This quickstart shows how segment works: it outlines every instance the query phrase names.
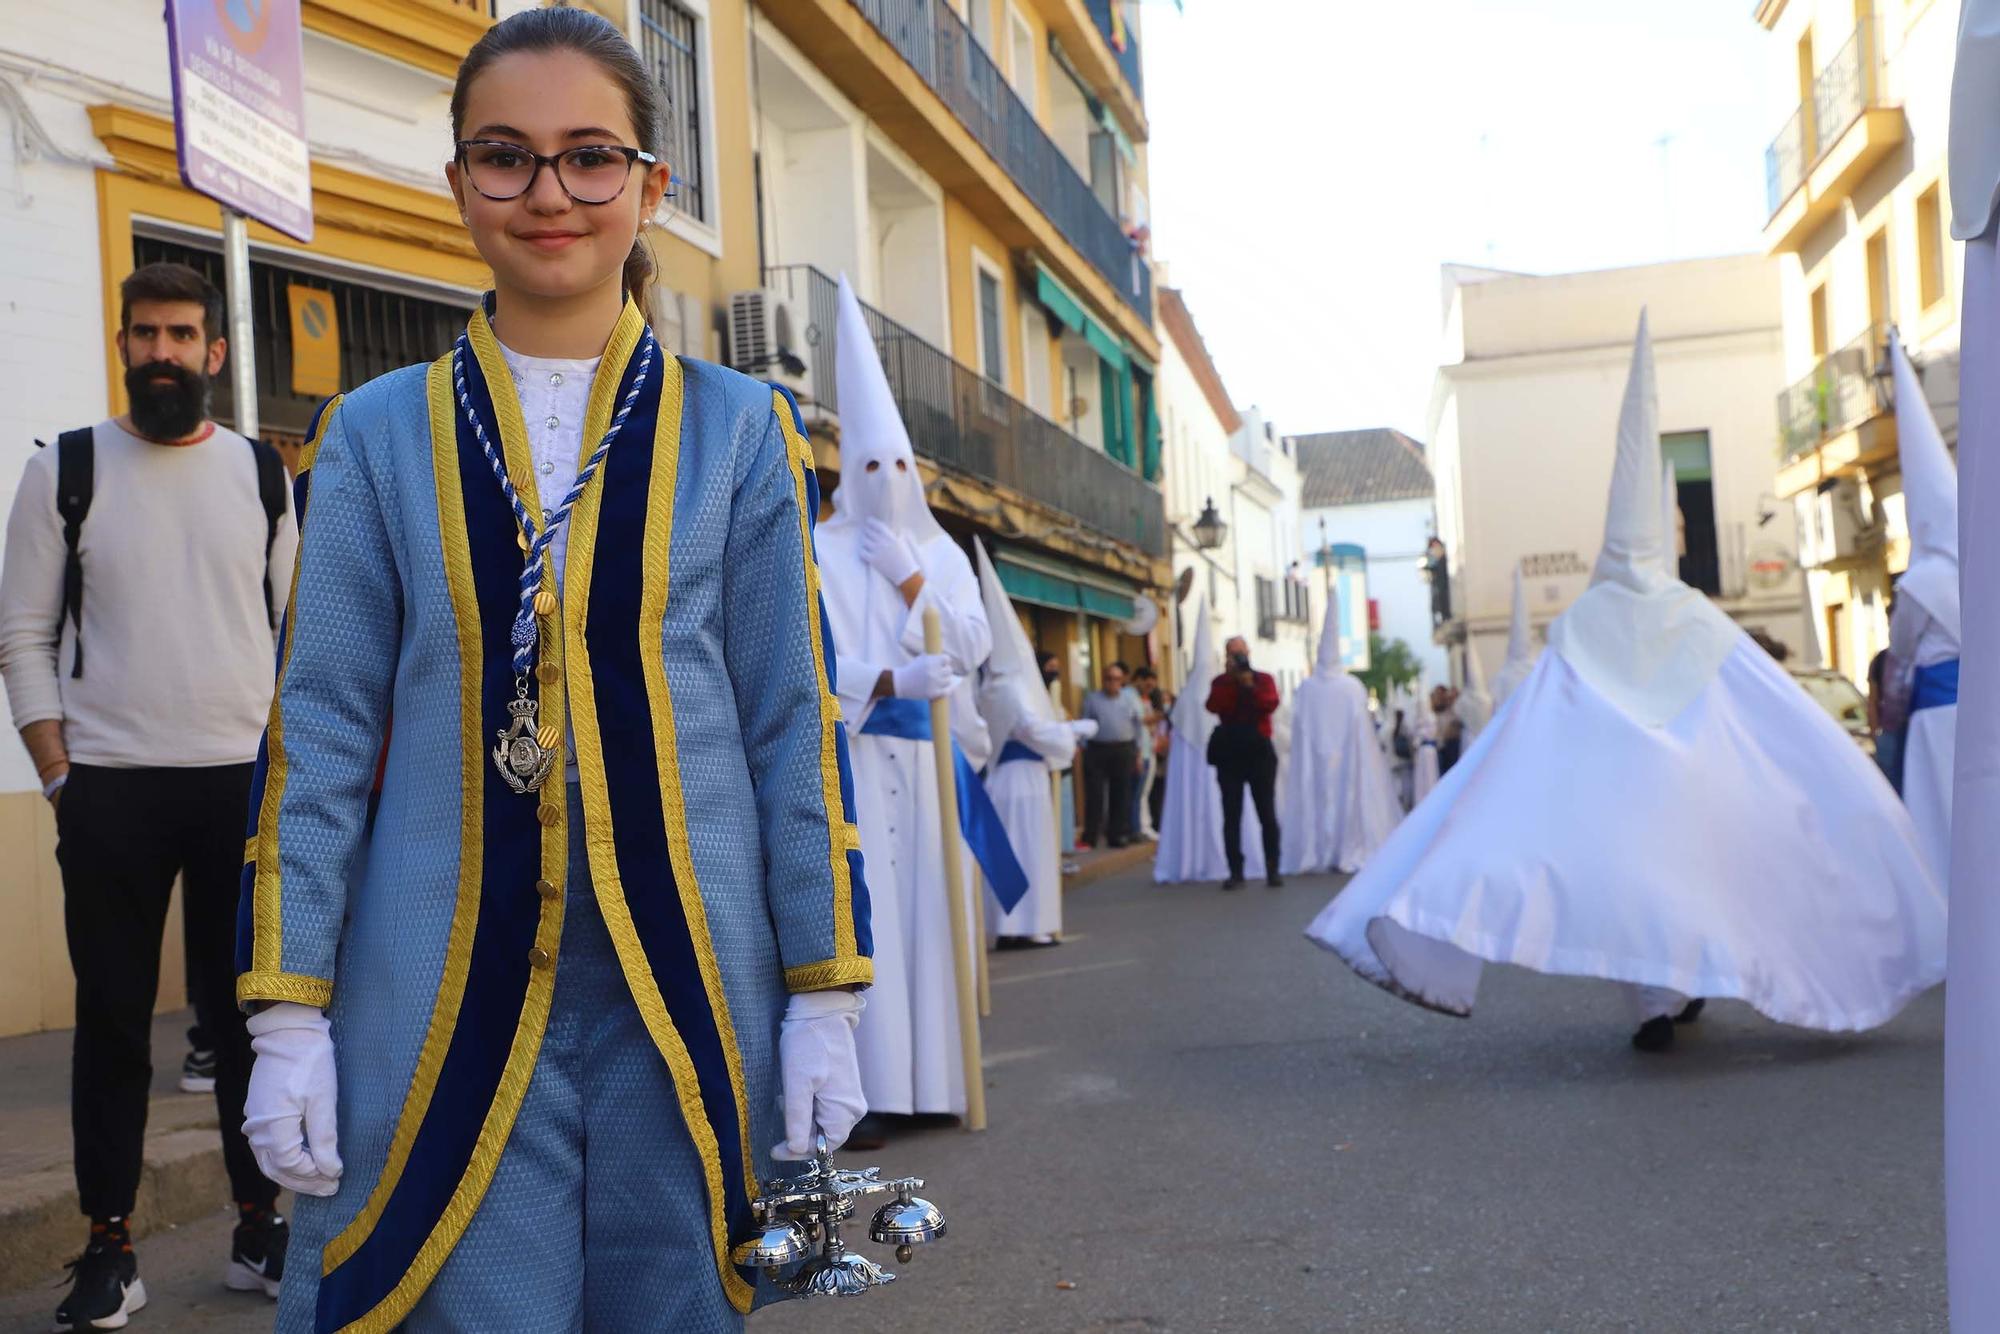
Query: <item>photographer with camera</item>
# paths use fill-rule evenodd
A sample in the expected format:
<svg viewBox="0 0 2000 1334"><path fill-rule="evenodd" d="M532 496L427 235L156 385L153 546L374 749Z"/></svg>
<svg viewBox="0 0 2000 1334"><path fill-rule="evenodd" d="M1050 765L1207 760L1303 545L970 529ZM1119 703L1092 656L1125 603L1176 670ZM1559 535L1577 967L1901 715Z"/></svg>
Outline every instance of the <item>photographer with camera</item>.
<svg viewBox="0 0 2000 1334"><path fill-rule="evenodd" d="M1221 720L1210 739L1208 754L1221 786L1224 848L1230 875L1223 888L1232 891L1243 885L1242 825L1244 788L1247 783L1261 826L1268 887L1281 888L1279 827L1275 806L1276 752L1272 742L1272 717L1280 702L1275 678L1252 667L1246 640L1238 635L1226 642L1228 669L1213 679L1205 707Z"/></svg>

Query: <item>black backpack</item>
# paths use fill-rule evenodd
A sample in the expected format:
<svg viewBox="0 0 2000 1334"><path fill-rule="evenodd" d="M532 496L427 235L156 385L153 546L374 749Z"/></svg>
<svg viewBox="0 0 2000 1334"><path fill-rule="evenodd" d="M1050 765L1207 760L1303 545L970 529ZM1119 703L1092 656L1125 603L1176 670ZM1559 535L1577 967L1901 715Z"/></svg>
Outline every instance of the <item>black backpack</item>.
<svg viewBox="0 0 2000 1334"><path fill-rule="evenodd" d="M62 619L69 619L75 627L72 679L83 676L83 648L81 634L83 574L80 552L80 531L94 495L94 428L86 427L61 433L58 439L56 501L67 552L63 583L63 609L58 619L58 634ZM251 438L249 444L256 462L259 495L267 518L266 560L263 587L268 623L275 632L277 621L269 563L278 528L286 507L286 473L281 457L269 443Z"/></svg>

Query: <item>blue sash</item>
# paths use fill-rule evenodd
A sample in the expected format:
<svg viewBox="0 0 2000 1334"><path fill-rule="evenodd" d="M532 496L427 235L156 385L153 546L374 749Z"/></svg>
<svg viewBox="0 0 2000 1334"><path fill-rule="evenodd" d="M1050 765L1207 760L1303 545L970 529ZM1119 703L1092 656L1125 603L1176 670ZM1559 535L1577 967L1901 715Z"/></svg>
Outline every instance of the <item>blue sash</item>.
<svg viewBox="0 0 2000 1334"><path fill-rule="evenodd" d="M954 739L952 747L961 833L1003 910L1012 912L1025 894L1029 884L996 811L976 771ZM929 702L891 696L875 701L860 734L887 736L913 741L932 741Z"/></svg>
<svg viewBox="0 0 2000 1334"><path fill-rule="evenodd" d="M1954 706L1958 701L1960 659L1953 658L1916 669L1910 704L1911 714L1928 708Z"/></svg>
<svg viewBox="0 0 2000 1334"><path fill-rule="evenodd" d="M1030 761L1038 763L1046 763L1042 755L1019 740L1010 739L1003 747L995 762L996 766L1015 761Z"/></svg>

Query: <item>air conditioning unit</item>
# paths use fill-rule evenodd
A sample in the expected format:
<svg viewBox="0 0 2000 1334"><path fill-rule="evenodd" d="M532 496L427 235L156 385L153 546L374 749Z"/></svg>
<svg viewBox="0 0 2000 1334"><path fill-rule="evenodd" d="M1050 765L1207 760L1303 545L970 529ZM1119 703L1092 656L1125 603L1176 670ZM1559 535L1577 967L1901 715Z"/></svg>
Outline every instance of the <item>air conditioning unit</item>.
<svg viewBox="0 0 2000 1334"><path fill-rule="evenodd" d="M786 387L803 405L812 402L814 348L806 340L806 322L798 317L789 300L769 289L752 289L731 294L726 357L731 368Z"/></svg>
<svg viewBox="0 0 2000 1334"><path fill-rule="evenodd" d="M1822 566L1871 554L1881 546L1885 528L1870 497L1859 482L1843 478L1824 482L1818 490L1798 496L1801 564L1809 567Z"/></svg>

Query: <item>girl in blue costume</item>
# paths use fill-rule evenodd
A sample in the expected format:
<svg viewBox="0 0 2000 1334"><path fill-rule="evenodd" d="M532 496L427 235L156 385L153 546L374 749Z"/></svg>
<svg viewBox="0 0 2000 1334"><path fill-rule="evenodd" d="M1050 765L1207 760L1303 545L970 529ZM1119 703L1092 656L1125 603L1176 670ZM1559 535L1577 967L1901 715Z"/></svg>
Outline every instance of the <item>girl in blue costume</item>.
<svg viewBox="0 0 2000 1334"><path fill-rule="evenodd" d="M493 27L465 59L453 97L452 192L496 284L445 357L373 380L321 410L298 482L305 532L253 811L240 938L239 1000L258 1011L246 1130L267 1174L300 1193L279 1330L735 1330L757 1297L756 1275L730 1263L770 1156L805 1156L816 1124L838 1143L862 1110L851 1033L872 970L869 919L812 541L818 486L794 404L766 385L662 349L640 313L649 259L637 236L669 185L654 82L620 32L586 11L558 7L521 13ZM365 833L366 806L386 733L379 815Z"/></svg>

